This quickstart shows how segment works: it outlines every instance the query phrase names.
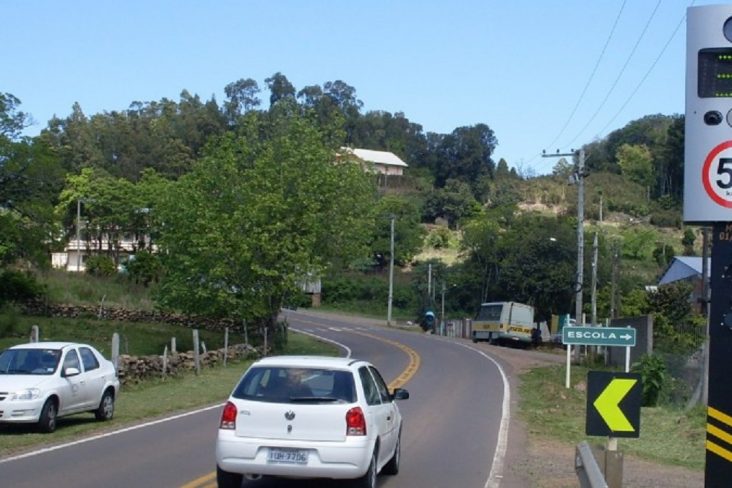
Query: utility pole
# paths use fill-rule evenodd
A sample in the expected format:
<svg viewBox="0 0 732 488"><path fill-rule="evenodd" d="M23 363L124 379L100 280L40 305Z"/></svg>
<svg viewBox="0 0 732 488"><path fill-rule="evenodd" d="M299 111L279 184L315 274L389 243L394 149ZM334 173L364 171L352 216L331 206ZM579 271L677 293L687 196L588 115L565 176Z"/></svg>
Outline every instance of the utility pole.
<svg viewBox="0 0 732 488"><path fill-rule="evenodd" d="M80 229L80 199L77 198L77 217L76 234L77 256L77 267L76 271L79 272L81 271L80 267L81 257L81 252Z"/></svg>
<svg viewBox="0 0 732 488"><path fill-rule="evenodd" d="M583 270L584 260L584 180L586 175L584 167L585 163L585 154L584 149L567 153L559 153L559 149L555 154L548 154L544 150L541 157L566 157L568 156L577 157L577 169L574 174L570 177L570 184L578 184L577 225L577 278L575 286L576 300L576 305L575 318L577 327L583 325L582 313L583 307L583 286L584 274Z"/></svg>
<svg viewBox="0 0 732 488"><path fill-rule="evenodd" d="M394 260L394 237L395 219L394 215L391 215L390 220L390 256L389 279L388 305L387 316L387 325L391 326L392 314L393 286Z"/></svg>
<svg viewBox="0 0 732 488"><path fill-rule="evenodd" d="M591 285L592 289L591 300L591 323L594 327L597 323L597 285L598 263L598 236L596 232L594 236L593 247L592 274Z"/></svg>

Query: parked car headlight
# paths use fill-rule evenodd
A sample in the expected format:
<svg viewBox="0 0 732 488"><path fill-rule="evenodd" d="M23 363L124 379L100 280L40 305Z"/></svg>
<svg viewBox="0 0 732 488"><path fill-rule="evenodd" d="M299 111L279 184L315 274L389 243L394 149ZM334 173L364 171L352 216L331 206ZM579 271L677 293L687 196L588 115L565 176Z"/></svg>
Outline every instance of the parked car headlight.
<svg viewBox="0 0 732 488"><path fill-rule="evenodd" d="M15 400L19 401L28 400L33 400L39 398L41 391L36 388L30 388L26 389L17 391L10 395L9 401Z"/></svg>

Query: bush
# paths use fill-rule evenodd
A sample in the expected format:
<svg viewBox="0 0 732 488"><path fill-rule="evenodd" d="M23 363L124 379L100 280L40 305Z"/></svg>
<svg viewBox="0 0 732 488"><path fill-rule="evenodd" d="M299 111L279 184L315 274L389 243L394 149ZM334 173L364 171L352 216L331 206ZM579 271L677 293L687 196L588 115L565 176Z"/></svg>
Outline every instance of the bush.
<svg viewBox="0 0 732 488"><path fill-rule="evenodd" d="M438 227L429 233L426 240L426 244L431 247L435 249L444 249L449 247L450 230L445 227Z"/></svg>
<svg viewBox="0 0 732 488"><path fill-rule="evenodd" d="M11 302L23 302L39 298L44 294L45 290L43 285L39 284L33 275L18 271L6 270L0 273L0 304Z"/></svg>
<svg viewBox="0 0 732 488"><path fill-rule="evenodd" d="M650 224L660 227L673 228L681 229L681 214L675 210L657 210L650 215Z"/></svg>
<svg viewBox="0 0 732 488"><path fill-rule="evenodd" d="M135 283L141 283L146 287L153 281L157 282L162 272L162 266L159 257L147 251L142 251L130 257L125 266L127 272L130 279L134 280Z"/></svg>
<svg viewBox="0 0 732 488"><path fill-rule="evenodd" d="M641 362L633 364L632 371L640 374L642 383L643 393L643 406L656 406L663 390L665 389L668 379L666 372L666 366L662 358L657 355L647 354L642 357Z"/></svg>
<svg viewBox="0 0 732 488"><path fill-rule="evenodd" d="M102 276L106 277L113 276L117 271L114 261L111 257L100 255L95 255L88 258L85 263L86 272L95 276Z"/></svg>

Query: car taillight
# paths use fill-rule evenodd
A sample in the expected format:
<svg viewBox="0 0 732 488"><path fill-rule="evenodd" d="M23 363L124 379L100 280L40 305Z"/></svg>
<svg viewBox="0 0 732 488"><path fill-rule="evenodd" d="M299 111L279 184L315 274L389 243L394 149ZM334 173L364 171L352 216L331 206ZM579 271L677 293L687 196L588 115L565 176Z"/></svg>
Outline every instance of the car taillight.
<svg viewBox="0 0 732 488"><path fill-rule="evenodd" d="M223 410L220 423L220 429L234 430L236 428L237 408L232 402L227 402Z"/></svg>
<svg viewBox="0 0 732 488"><path fill-rule="evenodd" d="M347 435L360 436L366 435L366 421L362 409L359 407L355 407L346 412Z"/></svg>

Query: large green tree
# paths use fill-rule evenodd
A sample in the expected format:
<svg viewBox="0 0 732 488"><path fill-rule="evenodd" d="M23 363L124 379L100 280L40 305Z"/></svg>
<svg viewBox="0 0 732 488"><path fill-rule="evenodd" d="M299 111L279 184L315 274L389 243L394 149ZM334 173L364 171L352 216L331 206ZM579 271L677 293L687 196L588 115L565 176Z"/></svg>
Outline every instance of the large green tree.
<svg viewBox="0 0 732 488"><path fill-rule="evenodd" d="M161 249L166 273L160 287L160 304L190 313L235 317L258 321L272 327L284 300L310 275L318 275L334 262L367 255L366 238L371 235L372 215L375 193L374 180L358 165L348 161L335 161L335 148L323 144L323 135L305 118L284 107L281 113L266 117L248 114L241 120L238 134L221 137L191 171L168 188L159 209Z"/></svg>

